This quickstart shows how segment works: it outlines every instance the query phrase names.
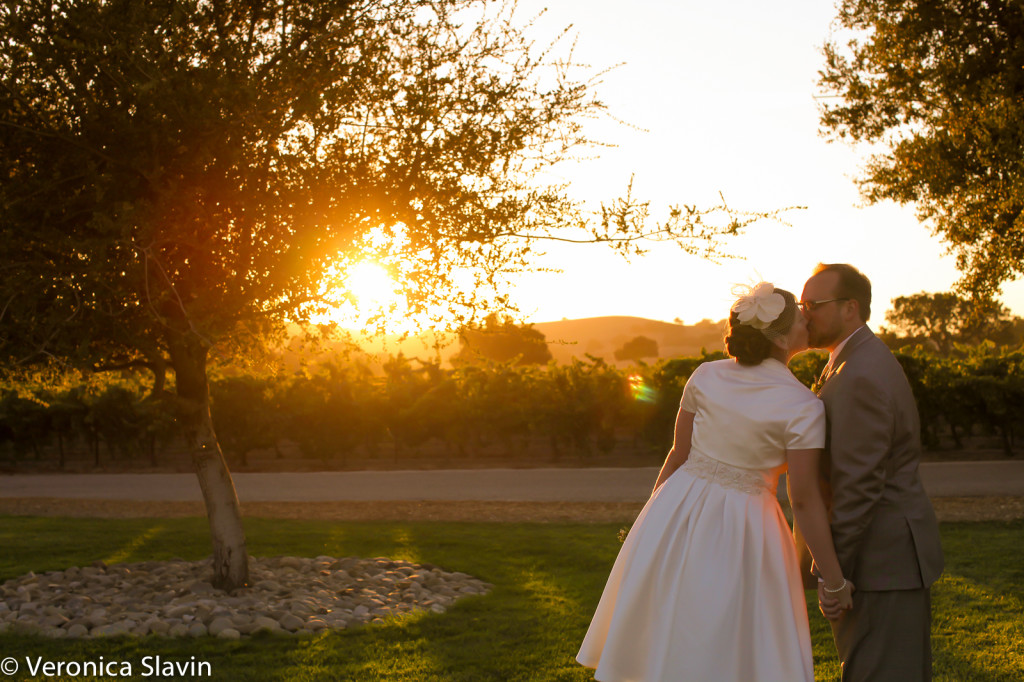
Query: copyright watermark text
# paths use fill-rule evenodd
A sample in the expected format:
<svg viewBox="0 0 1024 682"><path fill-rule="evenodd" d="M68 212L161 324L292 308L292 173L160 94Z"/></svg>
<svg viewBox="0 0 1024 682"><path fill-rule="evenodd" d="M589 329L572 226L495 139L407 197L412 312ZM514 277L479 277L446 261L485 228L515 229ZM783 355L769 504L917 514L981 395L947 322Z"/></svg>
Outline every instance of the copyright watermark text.
<svg viewBox="0 0 1024 682"><path fill-rule="evenodd" d="M191 678L211 677L212 673L212 666L209 662L197 660L195 656L186 659L170 659L159 656L144 656L137 663L126 660L106 660L101 656L94 660L83 661L69 660L48 660L41 657L26 656L20 660L14 657L5 657L0 663L0 671L3 675L12 676L21 671L27 672L30 676L55 677L123 677L164 678L186 677Z"/></svg>

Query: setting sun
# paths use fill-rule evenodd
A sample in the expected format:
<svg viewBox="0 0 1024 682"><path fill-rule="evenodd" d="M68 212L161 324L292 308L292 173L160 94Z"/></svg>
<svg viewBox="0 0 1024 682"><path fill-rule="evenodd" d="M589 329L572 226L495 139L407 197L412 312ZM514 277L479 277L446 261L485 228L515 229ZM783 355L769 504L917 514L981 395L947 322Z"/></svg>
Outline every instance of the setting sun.
<svg viewBox="0 0 1024 682"><path fill-rule="evenodd" d="M360 309L364 311L376 310L389 307L398 302L397 285L384 267L374 263L364 261L355 265L346 276L349 290L357 300Z"/></svg>

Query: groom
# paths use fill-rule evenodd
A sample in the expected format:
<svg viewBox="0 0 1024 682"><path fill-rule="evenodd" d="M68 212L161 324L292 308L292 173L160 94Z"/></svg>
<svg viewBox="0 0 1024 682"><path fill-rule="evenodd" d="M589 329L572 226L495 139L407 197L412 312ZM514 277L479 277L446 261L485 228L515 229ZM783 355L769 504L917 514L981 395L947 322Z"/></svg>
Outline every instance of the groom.
<svg viewBox="0 0 1024 682"><path fill-rule="evenodd" d="M807 320L810 346L831 351L818 391L827 411L828 434L822 466L823 488L831 490L831 528L837 555L846 577L856 586L853 609L843 613L818 583L819 606L830 622L842 667L842 682L904 682L931 680L930 618L930 587L944 568L937 521L917 470L921 453L918 411L907 378L891 351L864 325L870 315L871 287L869 280L850 264L819 265L804 286L800 305Z"/></svg>

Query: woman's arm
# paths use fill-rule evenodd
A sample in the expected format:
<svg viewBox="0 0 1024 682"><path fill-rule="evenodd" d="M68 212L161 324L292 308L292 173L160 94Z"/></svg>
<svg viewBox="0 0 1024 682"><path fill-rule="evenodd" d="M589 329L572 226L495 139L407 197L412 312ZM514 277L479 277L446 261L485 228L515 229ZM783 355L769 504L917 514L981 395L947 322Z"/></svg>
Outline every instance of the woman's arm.
<svg viewBox="0 0 1024 682"><path fill-rule="evenodd" d="M844 579L834 546L829 522L819 483L819 461L822 453L822 449L787 450L790 499L796 524L799 528L823 580L825 592L839 601L840 606L844 609L851 609L853 585Z"/></svg>
<svg viewBox="0 0 1024 682"><path fill-rule="evenodd" d="M693 425L695 414L680 408L675 425L673 446L668 454L654 486L655 490L687 460L690 450Z"/></svg>

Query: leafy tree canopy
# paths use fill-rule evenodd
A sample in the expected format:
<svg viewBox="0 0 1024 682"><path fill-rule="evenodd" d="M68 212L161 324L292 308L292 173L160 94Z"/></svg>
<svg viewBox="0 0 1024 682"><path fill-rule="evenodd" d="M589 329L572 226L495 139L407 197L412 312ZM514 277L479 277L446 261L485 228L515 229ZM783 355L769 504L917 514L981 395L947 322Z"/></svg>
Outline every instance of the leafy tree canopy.
<svg viewBox="0 0 1024 682"><path fill-rule="evenodd" d="M399 265L415 308L473 307L501 272L526 258L529 243L507 238L512 229L545 232L555 218L573 218L575 206L556 188L531 185L531 176L583 142L579 120L602 110L583 83L549 74L522 34L497 19L466 26L458 18L480 3L370 0L330 3L257 4L167 0L150 3L120 2L7 3L0 12L0 68L2 237L7 255L2 283L8 350L94 360L173 360L172 340L187 334L205 345L237 343L285 317L304 320L346 297L344 287L330 288L323 278L370 254ZM472 273L470 285L452 286L452 273L460 268Z"/></svg>
<svg viewBox="0 0 1024 682"><path fill-rule="evenodd" d="M943 354L951 352L956 344L976 345L988 341L1003 346L1019 345L1024 339L1024 320L1011 314L1007 308L997 301L980 302L965 299L953 293L923 293L892 299L893 308L886 313L886 321L892 326L882 329L883 336L891 345L902 346L913 344L924 344Z"/></svg>
<svg viewBox="0 0 1024 682"><path fill-rule="evenodd" d="M644 358L656 358L659 353L659 348L656 341L647 337L641 336L637 336L627 342L621 347L614 352L615 359L621 361L627 360L638 361Z"/></svg>
<svg viewBox="0 0 1024 682"><path fill-rule="evenodd" d="M862 194L871 202L888 199L917 205L918 215L957 253L961 291L989 298L997 293L1001 284L1024 274L1024 9L1020 0L840 0L837 22L846 43L833 40L824 45L825 65L819 82L838 98L824 100L820 120L826 135L879 146L884 150L871 157L860 180Z"/></svg>
<svg viewBox="0 0 1024 682"><path fill-rule="evenodd" d="M476 0L361 0L272 4L183 0L86 2L29 0L0 7L0 206L0 239L6 253L0 283L4 354L20 362L50 355L93 367L98 363L175 364L174 340L187 338L223 353L291 320L308 320L349 299L344 273L352 264L369 257L383 263L404 288L413 313L472 317L476 311L507 306L506 279L528 267L538 240L601 241L635 252L643 239L671 239L698 253L713 252L719 236L735 233L754 218L725 212L717 224L695 207L675 208L665 222L652 226L646 206L629 197L611 202L591 221L561 186L540 182L542 171L567 160L586 140L582 125L604 111L587 80L549 52L538 51L512 20L511 9Z"/></svg>
<svg viewBox="0 0 1024 682"><path fill-rule="evenodd" d="M546 364L553 359L544 334L529 325L518 325L512 318L491 313L484 321L482 325L465 326L459 333L460 351L450 360L454 366L480 363L482 360L502 363L515 361L515 365Z"/></svg>

